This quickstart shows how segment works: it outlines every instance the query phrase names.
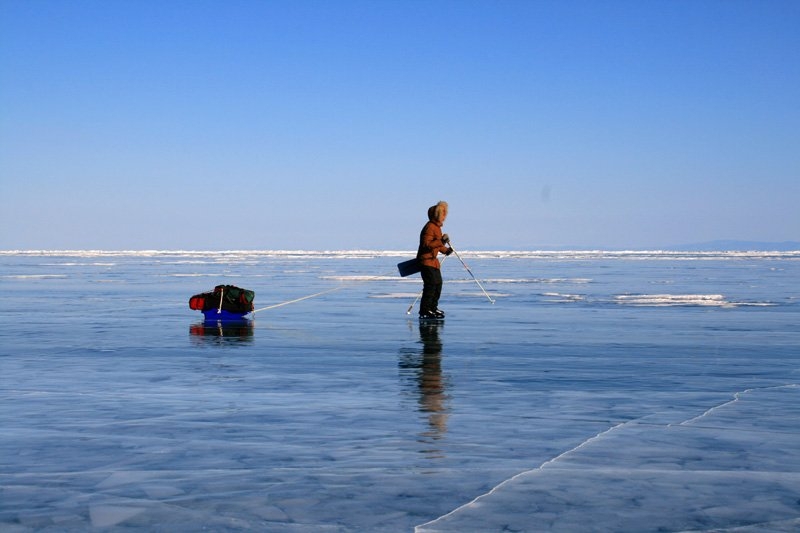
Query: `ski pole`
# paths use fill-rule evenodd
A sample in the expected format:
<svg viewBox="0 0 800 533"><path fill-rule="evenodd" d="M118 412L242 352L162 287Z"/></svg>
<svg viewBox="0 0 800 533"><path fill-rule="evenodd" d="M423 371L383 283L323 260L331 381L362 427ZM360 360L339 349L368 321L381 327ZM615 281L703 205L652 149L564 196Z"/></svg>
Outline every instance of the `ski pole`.
<svg viewBox="0 0 800 533"><path fill-rule="evenodd" d="M422 291L420 291L420 292L412 303L409 307L406 312L406 314L411 314L411 312L414 306L420 298L422 294Z"/></svg>
<svg viewBox="0 0 800 533"><path fill-rule="evenodd" d="M490 302L493 304L495 303L495 300L491 298L482 285L455 249L451 244L451 248L456 256L473 279L481 289Z"/></svg>

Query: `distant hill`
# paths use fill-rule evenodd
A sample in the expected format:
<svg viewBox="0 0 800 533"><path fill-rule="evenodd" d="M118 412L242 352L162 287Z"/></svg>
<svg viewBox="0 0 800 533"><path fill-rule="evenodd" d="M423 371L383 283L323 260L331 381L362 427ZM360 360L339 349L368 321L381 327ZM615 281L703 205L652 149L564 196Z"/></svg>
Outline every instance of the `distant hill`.
<svg viewBox="0 0 800 533"><path fill-rule="evenodd" d="M795 251L800 250L800 242L796 241L771 242L751 241L725 240L716 240L700 243L670 246L664 249L671 251Z"/></svg>

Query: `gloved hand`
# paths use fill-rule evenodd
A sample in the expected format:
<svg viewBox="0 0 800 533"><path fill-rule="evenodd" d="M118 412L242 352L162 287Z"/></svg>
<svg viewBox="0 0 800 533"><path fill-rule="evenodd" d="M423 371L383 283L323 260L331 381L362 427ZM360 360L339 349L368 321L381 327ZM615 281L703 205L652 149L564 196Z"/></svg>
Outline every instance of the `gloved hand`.
<svg viewBox="0 0 800 533"><path fill-rule="evenodd" d="M450 247L448 247L444 253L444 255L448 256L452 254L454 250Z"/></svg>
<svg viewBox="0 0 800 533"><path fill-rule="evenodd" d="M448 244L450 241L449 235L445 233L446 234L443 234L441 239L444 244Z"/></svg>

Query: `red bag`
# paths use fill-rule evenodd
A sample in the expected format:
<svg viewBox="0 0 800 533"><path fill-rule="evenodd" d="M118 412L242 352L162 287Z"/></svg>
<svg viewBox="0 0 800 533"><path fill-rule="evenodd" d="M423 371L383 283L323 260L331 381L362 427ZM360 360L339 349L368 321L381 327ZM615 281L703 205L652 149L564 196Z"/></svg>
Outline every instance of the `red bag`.
<svg viewBox="0 0 800 533"><path fill-rule="evenodd" d="M190 298L189 305L190 309L195 310L203 310L205 302L205 296L201 295L195 295Z"/></svg>

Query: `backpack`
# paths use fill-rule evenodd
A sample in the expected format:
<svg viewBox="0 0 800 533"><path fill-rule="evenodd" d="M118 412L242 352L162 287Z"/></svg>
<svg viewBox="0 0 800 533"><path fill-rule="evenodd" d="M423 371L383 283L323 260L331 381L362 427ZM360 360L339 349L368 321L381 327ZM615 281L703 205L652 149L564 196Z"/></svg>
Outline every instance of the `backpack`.
<svg viewBox="0 0 800 533"><path fill-rule="evenodd" d="M235 313L247 313L253 311L254 307L253 303L255 294L253 291L230 285L217 285L214 290L194 295L190 298L189 303L190 309L204 311L215 309L220 309Z"/></svg>

